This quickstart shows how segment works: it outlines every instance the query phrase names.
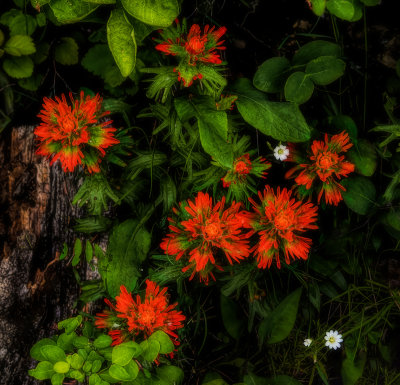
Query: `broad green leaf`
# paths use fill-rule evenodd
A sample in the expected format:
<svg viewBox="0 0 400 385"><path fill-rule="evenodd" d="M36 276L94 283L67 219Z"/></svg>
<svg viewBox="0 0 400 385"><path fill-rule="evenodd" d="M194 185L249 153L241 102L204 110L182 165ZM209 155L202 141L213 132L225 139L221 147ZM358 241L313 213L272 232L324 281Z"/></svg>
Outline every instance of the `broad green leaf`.
<svg viewBox="0 0 400 385"><path fill-rule="evenodd" d="M308 62L321 56L330 56L339 57L341 54L341 49L339 45L334 43L320 40L316 40L302 46L295 54L292 60L292 65L304 65L308 63Z"/></svg>
<svg viewBox="0 0 400 385"><path fill-rule="evenodd" d="M76 42L73 38L69 37L62 37L58 43L55 48L55 60L61 64L66 65L72 65L77 64L79 60L78 53L78 46Z"/></svg>
<svg viewBox="0 0 400 385"><path fill-rule="evenodd" d="M73 341L74 346L77 348L86 348L89 344L89 339L87 337L83 336L77 336Z"/></svg>
<svg viewBox="0 0 400 385"><path fill-rule="evenodd" d="M82 317L83 316L79 315L78 316L66 319L58 323L58 329L60 330L64 328L66 333L68 333L68 334L73 332L79 327L82 322Z"/></svg>
<svg viewBox="0 0 400 385"><path fill-rule="evenodd" d="M70 368L70 364L64 361L59 361L55 363L53 367L54 371L58 373L66 373L68 372Z"/></svg>
<svg viewBox="0 0 400 385"><path fill-rule="evenodd" d="M35 64L39 64L43 62L47 59L49 52L50 46L48 43L44 42L45 43L39 43L36 47L36 51L32 58Z"/></svg>
<svg viewBox="0 0 400 385"><path fill-rule="evenodd" d="M326 0L310 0L311 2L311 8L315 15L316 14L318 16L322 16L325 10L326 4Z"/></svg>
<svg viewBox="0 0 400 385"><path fill-rule="evenodd" d="M300 142L309 140L310 136L310 129L307 124L297 105L289 102L272 102L267 100L266 95L254 88L249 79L242 78L237 81L232 91L238 98L236 104L240 113L246 122L253 126L265 134L271 136L275 139L283 141Z"/></svg>
<svg viewBox="0 0 400 385"><path fill-rule="evenodd" d="M134 32L133 28L126 17L124 11L119 9L117 9L112 11L107 24L107 37L109 46L115 60L121 72L122 76L126 77L130 75L135 68L136 60L136 52L137 50Z"/></svg>
<svg viewBox="0 0 400 385"><path fill-rule="evenodd" d="M27 35L15 35L10 37L10 38L6 43L4 47L5 52L9 54L14 56L29 55L35 53L36 51L35 45L31 37Z"/></svg>
<svg viewBox="0 0 400 385"><path fill-rule="evenodd" d="M36 16L36 22L39 27L44 27L46 25L47 21L46 15L43 13L38 13Z"/></svg>
<svg viewBox="0 0 400 385"><path fill-rule="evenodd" d="M151 362L153 362L158 356L159 355L161 346L159 341L155 339L151 340L150 339L144 341L140 343L140 347L141 347L143 351L142 355L145 360Z"/></svg>
<svg viewBox="0 0 400 385"><path fill-rule="evenodd" d="M160 367L156 368L156 373L159 378L167 382L166 383L166 384L171 385L180 385L182 384L184 379L184 375L183 370L175 366L169 365L165 365Z"/></svg>
<svg viewBox="0 0 400 385"><path fill-rule="evenodd" d="M155 332L149 337L149 341L154 340L158 341L160 344L160 353L163 354L168 354L174 351L174 345L169 336L164 332L160 330Z"/></svg>
<svg viewBox="0 0 400 385"><path fill-rule="evenodd" d="M238 306L234 301L227 297L222 294L220 296L220 306L223 324L224 324L225 328L232 337L238 340L242 334L244 329L244 321L240 314L240 310Z"/></svg>
<svg viewBox="0 0 400 385"><path fill-rule="evenodd" d="M61 348L65 352L69 352L73 350L74 348L73 342L76 337L77 337L76 333L72 332L73 333L63 333L58 337L57 342L57 346Z"/></svg>
<svg viewBox="0 0 400 385"><path fill-rule="evenodd" d="M140 226L138 227L139 221L130 219L114 227L111 234L107 251L107 257L101 261L99 268L106 287L109 294L113 297L119 294L121 285L124 285L129 292L135 288L137 280L140 276L139 267L142 262L146 259L150 246L150 235L146 229Z"/></svg>
<svg viewBox="0 0 400 385"><path fill-rule="evenodd" d="M290 64L289 60L284 57L275 57L270 59L269 59L262 63L257 70L253 78L253 85L261 91L273 93L280 92L282 89L287 75L290 68Z"/></svg>
<svg viewBox="0 0 400 385"><path fill-rule="evenodd" d="M96 75L101 77L104 79L106 74L109 69L115 66L115 62L109 48L107 44L97 44L90 48L83 58L81 63L84 68L89 71ZM103 60L98 60L100 56Z"/></svg>
<svg viewBox="0 0 400 385"><path fill-rule="evenodd" d="M344 61L333 56L321 56L307 63L305 72L310 76L313 82L319 85L326 85L331 83L343 75L345 69L345 65Z"/></svg>
<svg viewBox="0 0 400 385"><path fill-rule="evenodd" d="M80 354L74 353L71 358L70 364L73 369L79 369L83 366L84 362L84 358L83 358L79 355Z"/></svg>
<svg viewBox="0 0 400 385"><path fill-rule="evenodd" d="M355 9L351 1L347 0L327 0L326 6L330 13L331 13L341 19L349 21L352 21L353 18L355 13Z"/></svg>
<svg viewBox="0 0 400 385"><path fill-rule="evenodd" d="M21 87L30 91L36 91L39 87L42 81L43 77L41 74L33 74L31 77L18 80L18 83Z"/></svg>
<svg viewBox="0 0 400 385"><path fill-rule="evenodd" d="M89 3L79 0L52 0L49 4L50 7L58 21L63 24L75 23L83 19L95 10L99 6L96 4Z"/></svg>
<svg viewBox="0 0 400 385"><path fill-rule="evenodd" d="M364 139L360 139L357 144L351 148L347 155L348 160L355 165L355 170L362 175L369 177L373 175L376 169L377 165L377 156L374 145L368 141Z"/></svg>
<svg viewBox="0 0 400 385"><path fill-rule="evenodd" d="M269 380L266 378L257 376L251 373L249 374L244 376L243 380L246 385L270 385Z"/></svg>
<svg viewBox="0 0 400 385"><path fill-rule="evenodd" d="M26 78L30 77L33 72L34 66L33 62L31 58L26 56L21 57L9 57L4 59L3 64L3 68L6 73L11 77L19 79Z"/></svg>
<svg viewBox="0 0 400 385"><path fill-rule="evenodd" d="M46 357L42 354L41 349L41 347L48 345L55 346L56 342L54 340L47 338L45 338L41 340L34 344L30 350L30 354L32 358L38 361L45 361Z"/></svg>
<svg viewBox="0 0 400 385"><path fill-rule="evenodd" d="M358 138L358 131L357 126L354 121L350 116L344 115L336 115L328 118L328 121L331 126L338 132L345 131L347 132L353 144L356 144L358 141L357 136Z"/></svg>
<svg viewBox="0 0 400 385"><path fill-rule="evenodd" d="M78 238L77 238L74 245L72 264L72 266L76 266L79 262L80 261L80 257L82 250L82 243L80 239Z"/></svg>
<svg viewBox="0 0 400 385"><path fill-rule="evenodd" d="M299 288L287 296L270 314L270 315L263 320L260 325L260 333L261 337L267 337L267 343L270 344L279 342L285 339L289 334L294 326L297 314L299 302L301 296L302 288Z"/></svg>
<svg viewBox="0 0 400 385"><path fill-rule="evenodd" d="M56 373L52 375L51 380L51 384L54 385L63 385L63 383L65 376L63 373Z"/></svg>
<svg viewBox="0 0 400 385"><path fill-rule="evenodd" d="M112 364L109 369L109 372L110 376L111 376L117 380L122 381L126 381L131 380L131 377L127 371L121 366L116 364Z"/></svg>
<svg viewBox="0 0 400 385"><path fill-rule="evenodd" d="M286 82L284 90L286 100L294 103L301 104L309 100L313 93L314 89L314 85L310 78L310 75L299 71L294 73L290 75Z"/></svg>
<svg viewBox="0 0 400 385"><path fill-rule="evenodd" d="M356 360L353 360L349 357L345 358L342 363L341 372L342 379L343 381L343 385L355 385L362 376L367 357L367 355L365 352L361 352Z"/></svg>
<svg viewBox="0 0 400 385"><path fill-rule="evenodd" d="M48 361L52 362L53 364L59 361L65 361L66 357L65 353L60 347L52 345L45 345L40 348L41 353L45 358Z"/></svg>
<svg viewBox="0 0 400 385"><path fill-rule="evenodd" d="M360 0L364 5L369 6L375 6L381 3L381 0Z"/></svg>
<svg viewBox="0 0 400 385"><path fill-rule="evenodd" d="M140 345L134 342L127 342L114 346L112 352L112 363L117 365L124 366L128 364L133 358L138 357L142 352Z"/></svg>
<svg viewBox="0 0 400 385"><path fill-rule="evenodd" d="M90 263L92 261L93 257L93 248L89 240L86 240L85 249L85 258L88 263Z"/></svg>
<svg viewBox="0 0 400 385"><path fill-rule="evenodd" d="M30 15L25 14L21 14L12 19L9 24L10 32L10 36L19 35L32 35L36 29L37 25L36 19Z"/></svg>
<svg viewBox="0 0 400 385"><path fill-rule="evenodd" d="M121 0L123 6L128 13L142 22L153 26L164 27L168 27L177 17L179 13L179 6L177 0Z"/></svg>
<svg viewBox="0 0 400 385"><path fill-rule="evenodd" d="M368 214L374 206L376 194L375 186L369 179L363 176L351 176L351 177L342 181L341 184L347 189L342 194L344 201L349 208L359 214L364 215Z"/></svg>
<svg viewBox="0 0 400 385"><path fill-rule="evenodd" d="M39 362L36 368L32 369L28 371L29 375L39 380L41 380L50 379L55 372L54 373L53 365L51 362L45 361L43 362Z"/></svg>

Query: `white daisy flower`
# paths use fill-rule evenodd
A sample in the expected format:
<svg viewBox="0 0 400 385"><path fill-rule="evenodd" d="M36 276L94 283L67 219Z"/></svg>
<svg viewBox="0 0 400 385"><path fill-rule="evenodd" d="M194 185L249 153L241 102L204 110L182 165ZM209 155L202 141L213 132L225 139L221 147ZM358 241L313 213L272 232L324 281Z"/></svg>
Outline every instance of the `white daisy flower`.
<svg viewBox="0 0 400 385"><path fill-rule="evenodd" d="M313 340L308 338L304 340L304 346L309 347L311 344Z"/></svg>
<svg viewBox="0 0 400 385"><path fill-rule="evenodd" d="M339 342L343 342L342 335L337 333L339 332L337 331L330 330L329 332L326 332L325 340L326 340L325 346L327 346L331 349L333 349L335 350L341 346Z"/></svg>
<svg viewBox="0 0 400 385"><path fill-rule="evenodd" d="M274 148L274 155L277 160L283 161L287 159L289 155L289 149L284 145L280 145Z"/></svg>

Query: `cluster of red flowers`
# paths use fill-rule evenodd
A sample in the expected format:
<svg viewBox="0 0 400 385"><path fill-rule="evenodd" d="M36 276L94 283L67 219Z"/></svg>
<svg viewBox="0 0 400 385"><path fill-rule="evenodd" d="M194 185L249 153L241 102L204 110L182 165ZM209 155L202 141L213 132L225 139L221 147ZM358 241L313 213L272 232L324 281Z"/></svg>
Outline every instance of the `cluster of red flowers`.
<svg viewBox="0 0 400 385"><path fill-rule="evenodd" d="M124 286L121 286L119 296L115 297L116 302L115 306L107 299L104 300L111 310L104 310L104 312L96 315L95 327L99 328L108 329L108 334L112 337L113 341L112 345L116 345L130 340L141 341L151 336L155 331L162 330L170 336L175 345L179 345L178 336L175 331L183 327L184 315L174 309L178 304L169 304L166 292L167 288L160 289L155 282L146 279L146 291L143 299L138 295L134 299Z"/></svg>
<svg viewBox="0 0 400 385"><path fill-rule="evenodd" d="M305 190L310 190L313 186L318 192L318 204L325 193L325 203L337 206L343 198L341 192L346 190L340 183L340 179L347 177L350 173L354 171L355 165L345 160L345 156L340 154L348 151L353 146L346 131L329 138L326 133L323 141L314 140L311 146L311 150L312 154L304 161L292 146L287 162L288 161L300 163L286 173L287 179L300 172L294 179L298 186L305 186Z"/></svg>
<svg viewBox="0 0 400 385"><path fill-rule="evenodd" d="M270 267L274 258L280 269L279 252L284 253L286 263L290 264L290 256L294 259L307 259L311 243L310 239L298 235L308 229L314 229L318 227L313 224L317 218L317 207L309 203L303 203L290 198L291 192L283 188L282 192L278 189L276 196L270 187L266 186L263 194L259 192L262 205L257 205L254 201L250 200L254 207L254 213L242 209L242 204L233 202L231 206L224 210L225 198L213 206L212 200L207 194L200 192L194 201L181 202L179 209L174 209L175 218L168 218L170 223L169 228L172 232L163 240L160 246L167 255L173 256L178 260L183 257L188 259L188 264L182 271L192 269L191 280L195 273L199 273L201 281L208 283L210 275L215 281L212 271L215 266L221 270L218 260L220 249L230 264L249 257L251 252L255 252L259 268ZM249 239L254 233L258 234L259 240L255 247L250 248Z"/></svg>
<svg viewBox="0 0 400 385"><path fill-rule="evenodd" d="M219 55L218 51L227 49L222 45L225 41L219 41L226 31L226 27L221 27L217 29L208 25L204 26L204 32L202 33L200 26L196 24L192 25L188 33L186 33L186 26L185 22L181 25L176 19L176 25L160 32L162 38L155 48L165 54L176 56L181 60L175 70L178 74L178 80L182 81L185 87L189 87L194 80L203 78L202 68L209 65L220 65L222 61Z"/></svg>
<svg viewBox="0 0 400 385"><path fill-rule="evenodd" d="M71 93L69 94L70 100L70 105L63 93L60 100L57 96L54 100L44 97L43 109L38 116L43 121L36 128L34 132L40 142L37 153L52 159L51 165L59 159L64 171L72 171L80 164L85 165L89 172L100 172L99 164L105 153L105 149L120 142L113 136L116 129L110 126L112 120L99 121L108 115L109 111L101 112L102 99L98 94L93 97L84 95L83 90L78 100L74 99Z"/></svg>

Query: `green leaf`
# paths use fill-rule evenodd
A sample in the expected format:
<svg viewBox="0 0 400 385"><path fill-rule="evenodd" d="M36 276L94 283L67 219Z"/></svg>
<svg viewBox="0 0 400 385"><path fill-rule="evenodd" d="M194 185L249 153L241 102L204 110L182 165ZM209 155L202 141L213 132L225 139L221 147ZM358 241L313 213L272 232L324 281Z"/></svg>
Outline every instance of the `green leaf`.
<svg viewBox="0 0 400 385"><path fill-rule="evenodd" d="M70 368L70 364L64 361L59 361L55 363L53 367L54 371L58 373L66 373L68 372Z"/></svg>
<svg viewBox="0 0 400 385"><path fill-rule="evenodd" d="M360 0L364 5L369 6L375 6L381 3L381 0Z"/></svg>
<svg viewBox="0 0 400 385"><path fill-rule="evenodd" d="M36 368L32 369L28 371L29 375L39 380L41 380L50 379L55 372L54 372L52 363L47 361L43 361L45 362L39 362L39 363Z"/></svg>
<svg viewBox="0 0 400 385"><path fill-rule="evenodd" d="M233 93L238 96L236 104L240 113L246 122L253 126L265 134L282 141L300 142L309 140L310 136L310 129L307 124L297 105L289 102L270 102L263 93L253 88L249 79L242 78L237 81L233 89Z"/></svg>
<svg viewBox="0 0 400 385"><path fill-rule="evenodd" d="M240 312L239 308L235 302L228 297L221 294L220 297L220 306L223 324L224 324L225 328L232 337L238 340L242 334L244 329L244 319L240 316Z"/></svg>
<svg viewBox="0 0 400 385"><path fill-rule="evenodd" d="M355 9L351 1L347 0L327 0L327 4L326 5L329 12L341 19L349 21L352 21L353 18L355 13Z"/></svg>
<svg viewBox="0 0 400 385"><path fill-rule="evenodd" d="M274 57L263 62L257 70L253 78L253 85L261 91L273 93L279 92L282 90L285 80L285 76L290 68L290 64L289 60L284 57Z"/></svg>
<svg viewBox="0 0 400 385"><path fill-rule="evenodd" d="M36 20L33 16L25 14L20 14L12 19L9 24L10 32L10 36L19 35L29 35L29 36L33 34L37 26L37 24Z"/></svg>
<svg viewBox="0 0 400 385"><path fill-rule="evenodd" d="M342 363L341 372L342 379L343 381L343 385L355 385L358 380L362 377L363 372L367 357L367 354L364 352L360 352L359 357L355 360L353 360L349 357L345 358Z"/></svg>
<svg viewBox="0 0 400 385"><path fill-rule="evenodd" d="M149 337L149 341L150 341L154 340L159 342L160 344L160 351L158 351L162 354L167 354L172 353L174 349L174 345L169 336L164 332L160 330L159 330L155 332Z"/></svg>
<svg viewBox="0 0 400 385"><path fill-rule="evenodd" d="M58 21L63 24L75 23L83 19L91 13L96 9L97 9L98 5L85 2L78 0L52 0L49 4L50 7Z"/></svg>
<svg viewBox="0 0 400 385"><path fill-rule="evenodd" d="M314 89L314 84L310 79L309 75L303 72L295 72L290 75L286 82L284 90L286 100L299 104L301 104L309 100L313 93Z"/></svg>
<svg viewBox="0 0 400 385"><path fill-rule="evenodd" d="M27 90L32 91L36 91L39 87L41 83L43 78L41 74L33 74L31 77L18 80L18 82L19 86Z"/></svg>
<svg viewBox="0 0 400 385"><path fill-rule="evenodd" d="M53 364L59 361L65 361L66 357L65 353L60 347L52 345L45 345L40 348L41 354L45 357L46 361L49 361L53 363Z"/></svg>
<svg viewBox="0 0 400 385"><path fill-rule="evenodd" d="M9 54L14 56L29 55L35 53L36 51L35 45L31 37L26 35L14 35L7 41L4 47L5 52Z"/></svg>
<svg viewBox="0 0 400 385"><path fill-rule="evenodd" d="M161 27L168 27L177 17L179 13L179 6L177 0L121 0L123 6L129 14L146 24Z"/></svg>
<svg viewBox="0 0 400 385"><path fill-rule="evenodd" d="M92 73L105 79L106 75L111 68L116 67L115 61L107 44L97 44L90 48L83 58L81 63L84 68ZM97 60L100 56L103 60Z"/></svg>
<svg viewBox="0 0 400 385"><path fill-rule="evenodd" d="M79 327L82 322L82 317L83 316L79 315L78 316L66 319L58 323L58 329L60 330L64 328L66 333L68 333L68 334L73 332Z"/></svg>
<svg viewBox="0 0 400 385"><path fill-rule="evenodd" d="M347 189L342 194L344 201L349 208L359 214L364 215L368 214L373 207L375 202L376 192L374 184L367 178L363 176L353 176L349 178L342 181L341 184Z"/></svg>
<svg viewBox="0 0 400 385"><path fill-rule="evenodd" d="M128 364L132 359L138 357L142 352L140 345L132 341L120 344L113 347L112 354L112 363L117 365L124 366Z"/></svg>
<svg viewBox="0 0 400 385"><path fill-rule="evenodd" d="M360 139L356 145L348 152L347 157L349 161L355 165L355 170L359 173L363 175L368 177L373 175L376 169L377 165L377 156L374 145L368 141L364 139Z"/></svg>
<svg viewBox="0 0 400 385"><path fill-rule="evenodd" d="M51 378L51 384L54 385L63 385L63 381L65 377L63 373L55 373Z"/></svg>
<svg viewBox="0 0 400 385"><path fill-rule="evenodd" d="M31 76L33 72L34 66L33 62L31 58L26 56L21 57L9 57L3 60L3 68L6 73L11 77L19 79L23 78L27 78Z"/></svg>
<svg viewBox="0 0 400 385"><path fill-rule="evenodd" d="M287 296L270 314L270 315L263 320L260 325L260 333L261 337L267 337L267 343L271 344L279 342L285 339L289 334L294 326L297 314L302 288L299 288Z"/></svg>
<svg viewBox="0 0 400 385"><path fill-rule="evenodd" d="M345 65L344 61L333 56L321 56L309 62L306 67L306 72L311 78L313 82L319 85L326 85L331 83L343 75L345 69Z"/></svg>
<svg viewBox="0 0 400 385"><path fill-rule="evenodd" d="M289 376L285 375L279 375L269 379L268 385L301 385L301 382Z"/></svg>
<svg viewBox="0 0 400 385"><path fill-rule="evenodd" d="M79 60L78 55L78 46L76 42L73 38L69 37L62 37L58 43L55 48L55 60L63 65L72 65L77 64Z"/></svg>
<svg viewBox="0 0 400 385"><path fill-rule="evenodd" d="M322 16L325 10L326 4L326 0L310 0L311 2L311 7L314 14L318 16Z"/></svg>
<svg viewBox="0 0 400 385"><path fill-rule="evenodd" d="M38 13L36 16L36 22L39 27L43 27L45 26L47 22L46 15L43 13Z"/></svg>
<svg viewBox="0 0 400 385"><path fill-rule="evenodd" d="M93 257L93 248L89 240L86 240L85 249L85 257L87 262L90 263L92 261Z"/></svg>
<svg viewBox="0 0 400 385"><path fill-rule="evenodd" d="M83 1L96 4L115 4L116 2L116 0L83 0Z"/></svg>
<svg viewBox="0 0 400 385"><path fill-rule="evenodd" d="M129 292L135 288L137 280L140 276L139 267L142 262L146 259L150 246L150 235L147 230L140 226L137 220L130 219L114 227L111 234L107 252L107 257L100 264L99 268L106 287L109 294L113 297L119 294L121 285L124 285Z"/></svg>
<svg viewBox="0 0 400 385"><path fill-rule="evenodd" d="M89 380L89 385L101 385L102 379L101 381L101 377L98 374L94 373L90 375Z"/></svg>
<svg viewBox="0 0 400 385"><path fill-rule="evenodd" d="M79 336L75 338L73 342L74 346L78 348L86 348L89 344L89 339L87 337L83 336Z"/></svg>
<svg viewBox="0 0 400 385"><path fill-rule="evenodd" d="M134 69L136 64L136 53L137 49L133 27L129 22L123 10L117 9L112 11L107 24L107 36L109 47L116 62L121 72L122 76L126 77L130 75Z"/></svg>
<svg viewBox="0 0 400 385"><path fill-rule="evenodd" d="M336 115L328 118L328 121L337 132L340 132L344 130L348 133L351 140L353 144L357 143L358 131L357 127L354 121L351 117L344 115Z"/></svg>
<svg viewBox="0 0 400 385"><path fill-rule="evenodd" d="M257 376L253 374L247 374L249 375L245 375L243 379L245 384L248 385L268 385L270 384L268 380L266 378Z"/></svg>
<svg viewBox="0 0 400 385"><path fill-rule="evenodd" d="M127 371L121 366L116 364L112 364L109 369L109 372L110 376L111 376L117 380L122 381L126 381L131 380L131 377Z"/></svg>
<svg viewBox="0 0 400 385"><path fill-rule="evenodd" d="M84 362L84 358L82 358L79 354L75 353L71 356L71 359L70 364L73 369L79 369L83 366Z"/></svg>
<svg viewBox="0 0 400 385"><path fill-rule="evenodd" d="M72 351L74 347L73 342L76 337L77 337L76 333L72 332L73 333L63 333L58 337L57 342L57 346L59 347L66 352Z"/></svg>
<svg viewBox="0 0 400 385"><path fill-rule="evenodd" d="M98 349L106 348L106 347L110 346L112 342L112 338L108 335L101 335L95 339L93 343L94 347Z"/></svg>
<svg viewBox="0 0 400 385"><path fill-rule="evenodd" d="M341 54L341 49L339 45L334 43L320 40L316 40L302 46L295 54L292 60L292 65L304 65L308 63L308 62L321 56L330 56L339 57Z"/></svg>
<svg viewBox="0 0 400 385"><path fill-rule="evenodd" d="M44 6L44 5L49 3L52 0L31 0L32 7L34 7L36 9L40 9L40 7Z"/></svg>
<svg viewBox="0 0 400 385"><path fill-rule="evenodd" d="M156 368L156 373L159 378L167 382L166 383L166 384L171 385L180 385L183 383L184 375L183 370L175 366L169 365L164 365L164 366Z"/></svg>
<svg viewBox="0 0 400 385"><path fill-rule="evenodd" d="M146 340L140 343L140 347L141 347L143 351L142 355L145 360L151 362L153 362L158 356L160 352L161 345L159 341L155 339L151 339L153 340Z"/></svg>
<svg viewBox="0 0 400 385"><path fill-rule="evenodd" d="M77 238L74 245L72 264L72 266L76 266L79 262L80 261L80 257L82 250L82 243L80 239L78 238Z"/></svg>
<svg viewBox="0 0 400 385"><path fill-rule="evenodd" d="M44 42L43 43L39 43L36 48L36 51L32 58L35 64L39 64L43 62L47 59L49 52L50 46L48 43Z"/></svg>
<svg viewBox="0 0 400 385"><path fill-rule="evenodd" d="M30 354L32 358L38 361L45 361L46 357L42 354L41 349L41 347L48 345L53 346L57 345L55 344L57 343L53 340L48 338L45 338L41 340L34 344L30 350Z"/></svg>

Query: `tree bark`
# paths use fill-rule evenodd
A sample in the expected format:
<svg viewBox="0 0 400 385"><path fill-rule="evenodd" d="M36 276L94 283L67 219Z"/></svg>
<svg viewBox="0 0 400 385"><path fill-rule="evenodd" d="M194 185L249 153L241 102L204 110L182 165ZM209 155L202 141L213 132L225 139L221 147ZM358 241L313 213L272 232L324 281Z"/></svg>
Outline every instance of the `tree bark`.
<svg viewBox="0 0 400 385"><path fill-rule="evenodd" d="M72 219L78 214L71 201L77 188L77 181L73 175L64 173L58 163L50 167L48 160L35 155L33 127L17 127L7 134L3 133L0 142L0 183L1 187L0 206L0 246L2 251L0 260L0 384L9 385L25 385L39 383L26 373L35 365L29 354L30 347L38 340L55 334L57 329L57 322L74 314L73 304L77 297L78 287L72 272L65 262L58 259L64 241L71 246L73 239L73 233L69 226Z"/></svg>

